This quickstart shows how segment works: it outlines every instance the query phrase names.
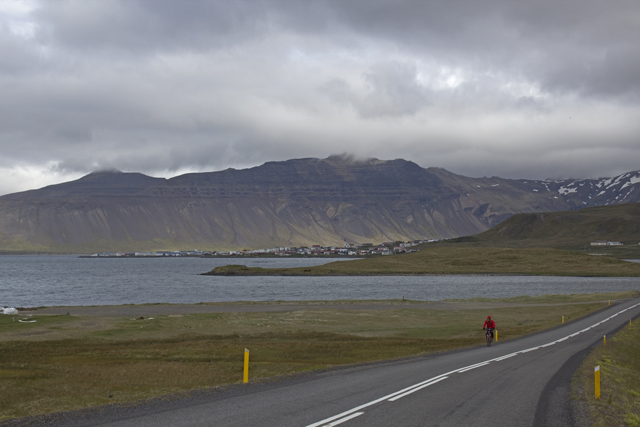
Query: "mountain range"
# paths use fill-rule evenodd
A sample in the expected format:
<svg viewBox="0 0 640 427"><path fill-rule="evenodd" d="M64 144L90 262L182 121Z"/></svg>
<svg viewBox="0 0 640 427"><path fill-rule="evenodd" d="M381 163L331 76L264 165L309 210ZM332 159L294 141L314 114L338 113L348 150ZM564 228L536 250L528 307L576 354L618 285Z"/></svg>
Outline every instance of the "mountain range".
<svg viewBox="0 0 640 427"><path fill-rule="evenodd" d="M125 173L113 170L95 172L74 181L0 197L0 250L71 252L196 249L217 250L322 244L339 245L354 243L451 238L484 232L515 214L574 210L587 207L640 202L640 171L629 172L612 178L568 180L517 180L494 177L474 178L457 175L441 168L425 168L406 160L355 160L346 156L332 156L325 159L308 158L268 163L249 169L186 174L169 179L151 177L138 173Z"/></svg>

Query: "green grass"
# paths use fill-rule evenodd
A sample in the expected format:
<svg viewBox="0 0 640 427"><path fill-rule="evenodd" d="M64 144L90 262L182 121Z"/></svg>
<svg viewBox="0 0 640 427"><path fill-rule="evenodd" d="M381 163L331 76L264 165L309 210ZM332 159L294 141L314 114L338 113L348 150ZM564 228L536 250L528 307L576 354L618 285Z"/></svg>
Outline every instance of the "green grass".
<svg viewBox="0 0 640 427"><path fill-rule="evenodd" d="M327 307L285 312L245 312L169 315L140 319L116 317L70 316L35 316L37 323L14 323L11 316L0 316L0 418L10 418L83 408L115 402L126 402L201 388L241 382L243 349L251 350L250 381L340 365L390 359L483 344L482 323L488 313L497 321L500 342L559 325L563 315L568 322L607 306L605 299L630 295L621 294L599 297L578 295L563 299L561 304L540 305L544 299L539 297L519 304L495 300L502 306L488 310L486 303L457 303L440 310L407 306L382 310Z"/></svg>
<svg viewBox="0 0 640 427"><path fill-rule="evenodd" d="M607 344L599 346L586 358L574 377L573 388L574 397L587 404L589 414L593 420L593 427L616 426L627 426L640 427L640 325L636 322L625 328L612 337L607 337ZM599 365L601 370L601 396L599 400L595 399L594 392L594 368Z"/></svg>
<svg viewBox="0 0 640 427"><path fill-rule="evenodd" d="M424 274L504 274L527 275L582 276L640 276L640 263L634 263L601 256L591 256L586 253L541 248L525 249L495 248L474 248L450 246L434 246L425 248L415 253L347 261L340 261L312 267L282 268L267 269L258 267L248 267L241 265L230 265L216 268L206 274L217 275L310 275L316 276L331 275L401 275Z"/></svg>
<svg viewBox="0 0 640 427"><path fill-rule="evenodd" d="M542 247L584 249L589 250L591 241L599 240L624 242L625 246L621 247L606 247L607 252L620 252L627 248L632 248L633 253L637 254L640 240L640 203L626 203L621 205L602 206L569 211L538 213L523 213L515 215L485 232L459 240L478 245L491 245L495 244L505 247Z"/></svg>

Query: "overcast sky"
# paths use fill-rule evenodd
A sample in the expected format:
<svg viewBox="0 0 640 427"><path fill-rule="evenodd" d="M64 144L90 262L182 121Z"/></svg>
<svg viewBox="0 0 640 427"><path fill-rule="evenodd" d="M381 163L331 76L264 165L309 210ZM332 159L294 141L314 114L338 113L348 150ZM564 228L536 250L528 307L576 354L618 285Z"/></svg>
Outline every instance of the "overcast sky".
<svg viewBox="0 0 640 427"><path fill-rule="evenodd" d="M166 178L190 171L209 171L256 166L268 161L349 153L362 158L409 159L424 167L442 167L461 175L535 179L602 177L640 169L640 8L638 0L487 1L477 0L408 1L348 0L234 1L178 0L0 0L0 195L75 179L97 169L112 168Z"/></svg>

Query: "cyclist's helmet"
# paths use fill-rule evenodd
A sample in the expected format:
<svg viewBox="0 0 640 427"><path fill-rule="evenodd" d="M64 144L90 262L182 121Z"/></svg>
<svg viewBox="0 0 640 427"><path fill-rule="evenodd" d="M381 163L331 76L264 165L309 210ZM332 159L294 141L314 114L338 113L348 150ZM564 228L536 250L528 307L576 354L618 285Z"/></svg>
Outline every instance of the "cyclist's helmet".
<svg viewBox="0 0 640 427"><path fill-rule="evenodd" d="M487 319L491 319L491 316L487 316Z"/></svg>

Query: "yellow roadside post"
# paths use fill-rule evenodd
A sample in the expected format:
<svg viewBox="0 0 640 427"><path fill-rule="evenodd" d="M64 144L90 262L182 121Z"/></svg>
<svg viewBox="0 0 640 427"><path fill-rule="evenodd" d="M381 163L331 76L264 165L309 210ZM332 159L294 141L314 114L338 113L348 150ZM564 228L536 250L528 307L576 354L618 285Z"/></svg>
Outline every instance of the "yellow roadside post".
<svg viewBox="0 0 640 427"><path fill-rule="evenodd" d="M608 304L610 307L610 301L609 299Z"/></svg>
<svg viewBox="0 0 640 427"><path fill-rule="evenodd" d="M596 366L594 371L595 379L595 397L596 399L600 399L600 365Z"/></svg>
<svg viewBox="0 0 640 427"><path fill-rule="evenodd" d="M244 366L243 383L248 383L249 360L249 350L245 348L244 357Z"/></svg>
<svg viewBox="0 0 640 427"><path fill-rule="evenodd" d="M606 335L604 335L603 338L603 344L606 345Z"/></svg>
<svg viewBox="0 0 640 427"><path fill-rule="evenodd" d="M566 323L565 322L565 319L563 315L562 317L562 324Z"/></svg>
<svg viewBox="0 0 640 427"><path fill-rule="evenodd" d="M496 328L495 333L495 341L498 342L498 332Z"/></svg>

